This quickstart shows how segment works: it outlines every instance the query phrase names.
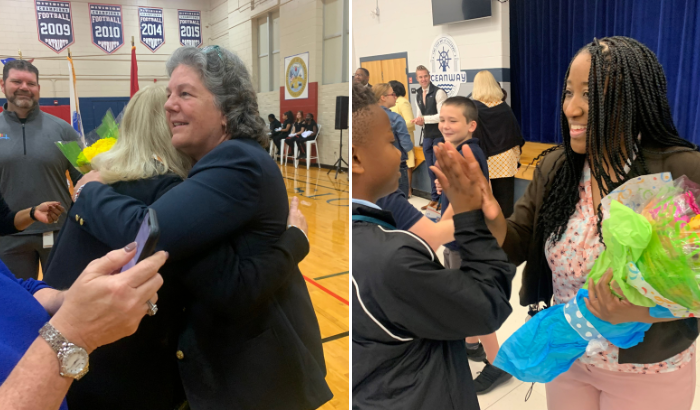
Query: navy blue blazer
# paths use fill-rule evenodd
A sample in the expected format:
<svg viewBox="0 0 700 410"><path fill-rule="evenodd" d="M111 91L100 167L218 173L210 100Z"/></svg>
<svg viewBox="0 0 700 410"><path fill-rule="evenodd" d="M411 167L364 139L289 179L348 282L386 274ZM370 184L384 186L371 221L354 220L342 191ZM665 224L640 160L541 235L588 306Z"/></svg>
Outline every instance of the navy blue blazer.
<svg viewBox="0 0 700 410"><path fill-rule="evenodd" d="M285 231L289 208L284 182L275 162L258 143L248 138L225 141L197 162L184 182L170 190L149 206L157 212L161 233L158 248L169 252L171 261L180 260L199 253L215 252L213 256L198 260L190 271L208 273L186 276L183 280L194 296L185 309L185 326L178 341L180 373L192 409L315 409L333 397L325 381L326 370L318 323L305 282L298 267L290 274L271 271L261 275L245 275L258 269L238 269L239 275L226 274L222 266L233 266L249 256L268 253ZM78 200L69 212L69 218L85 220L82 228L112 248L122 247L132 241L148 209L141 201L120 194L108 185L89 183L83 189ZM216 250L219 244L229 244L237 254Z"/></svg>

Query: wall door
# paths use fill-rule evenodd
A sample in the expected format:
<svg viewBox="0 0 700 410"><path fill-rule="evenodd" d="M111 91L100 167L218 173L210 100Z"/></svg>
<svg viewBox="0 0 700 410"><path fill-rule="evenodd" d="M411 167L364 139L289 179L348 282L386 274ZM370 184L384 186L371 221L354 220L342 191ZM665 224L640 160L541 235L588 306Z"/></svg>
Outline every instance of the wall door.
<svg viewBox="0 0 700 410"><path fill-rule="evenodd" d="M398 81L402 83L406 90L408 99L410 90L408 85L407 70L407 63L406 58L397 58L399 59L381 60L362 62L360 66L370 71L370 84L387 83L392 80Z"/></svg>

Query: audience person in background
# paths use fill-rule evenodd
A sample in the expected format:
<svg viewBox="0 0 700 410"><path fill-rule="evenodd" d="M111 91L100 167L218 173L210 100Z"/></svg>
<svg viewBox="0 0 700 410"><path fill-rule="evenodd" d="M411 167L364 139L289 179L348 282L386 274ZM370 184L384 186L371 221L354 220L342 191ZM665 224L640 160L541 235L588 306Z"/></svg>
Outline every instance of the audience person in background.
<svg viewBox="0 0 700 410"><path fill-rule="evenodd" d="M290 150L293 149L296 143L297 139L296 137L301 136L301 134L304 130L304 115L303 111L298 111L295 118L295 121L292 125L291 130L289 134L285 140L286 144L290 147ZM300 150L296 158L297 159L302 159L302 154Z"/></svg>
<svg viewBox="0 0 700 410"><path fill-rule="evenodd" d="M431 201L420 209L424 210L430 207L438 207L439 196L436 189L435 182L435 175L431 169L435 162L433 147L444 140L438 128L440 110L442 105L447 98L445 91L431 83L429 70L424 66L421 65L416 68L416 77L421 87L417 91L416 97L418 117L411 121L415 124L423 127L422 134L422 145L431 185Z"/></svg>
<svg viewBox="0 0 700 410"><path fill-rule="evenodd" d="M361 67L356 70L354 77L353 75L353 83L358 83L366 87L372 88L372 86L369 82L370 76L370 72L366 69Z"/></svg>
<svg viewBox="0 0 700 410"><path fill-rule="evenodd" d="M493 194L499 203L506 219L513 213L515 176L518 170L521 151L524 141L519 125L510 107L505 103L501 87L489 71L484 70L477 73L474 79L472 98L476 103L478 110L478 127L473 135L480 140L480 145L487 156Z"/></svg>
<svg viewBox="0 0 700 410"><path fill-rule="evenodd" d="M34 65L25 60L13 60L4 65L1 88L7 99L0 117L0 134L6 137L0 139L0 192L11 209L26 209L38 204L57 200L65 210L72 204L66 177L66 170L75 183L81 175L54 144L58 141L78 141L78 135L67 122L41 111L38 104L40 96L39 71ZM56 233L63 225L65 217L61 216L56 224L36 223L22 232L0 238L0 258L18 278L37 278L40 264L44 270Z"/></svg>
<svg viewBox="0 0 700 410"><path fill-rule="evenodd" d="M281 141L286 140L291 132L294 121L294 115L292 111L288 111L283 114L283 122L277 138L274 142L277 146L278 150L278 155L282 156L282 150Z"/></svg>
<svg viewBox="0 0 700 410"><path fill-rule="evenodd" d="M4 410L67 410L65 397L73 381L88 373L89 357L98 348L134 333L142 319L150 309L146 301L155 303L158 299L157 291L163 283L163 278L157 273L168 257L167 252L159 252L118 275L113 275L135 257L137 245L134 241L122 249L111 252L88 265L71 288L60 292L49 287L44 283L33 279L18 279L0 262L0 354L0 407Z"/></svg>
<svg viewBox="0 0 700 410"><path fill-rule="evenodd" d="M65 211L60 202L46 202L33 207L18 211L13 212L9 207L0 193L0 236L8 235L16 233L25 229L36 221L47 224L54 223L59 220L61 214Z"/></svg>
<svg viewBox="0 0 700 410"><path fill-rule="evenodd" d="M482 210L494 236L515 264L525 263L519 303L534 310L542 301L547 305L566 303L582 288L594 263L604 249L599 216L601 198L624 183L643 175L670 172L673 179L686 176L695 183L700 183L700 154L696 145L680 136L673 122L667 94L667 82L662 66L653 52L638 41L625 37L608 37L588 43L576 53L566 73L558 117L561 122L563 145L544 152L525 193L516 205L514 214L506 220L493 197L483 196ZM698 334L698 318L659 319L651 317L648 308L622 302L610 290L611 283L600 282L596 288L597 298L587 299L589 310L602 320L612 323L635 322L653 323L642 342L630 349L621 349L610 343L605 351L591 355L584 355L574 362L570 369L546 385L548 410L691 409L696 389L696 341Z"/></svg>
<svg viewBox="0 0 700 410"><path fill-rule="evenodd" d="M298 147L299 151L298 159L306 159L306 141L313 141L316 137L318 133L318 128L317 124L314 120L314 117L312 113L307 113L306 117L302 124L302 131L295 136L290 138Z"/></svg>
<svg viewBox="0 0 700 410"><path fill-rule="evenodd" d="M415 144L414 137L415 125L413 122L414 117L411 105L406 96L406 90L403 84L392 79L389 83L397 97L396 103L390 110L400 115L404 120L411 140L412 148L407 153L408 157L406 161L408 180L408 193L407 198L412 197L412 172L415 167L415 155L414 150Z"/></svg>
<svg viewBox="0 0 700 410"><path fill-rule="evenodd" d="M448 98L443 104L440 113L440 119L439 128L446 141L450 142L460 153L463 145L469 145L472 153L479 164L482 173L488 181L489 171L486 157L479 145L480 141L476 138L472 137L482 124L477 122L478 112L475 102L465 97L457 96ZM485 361L486 365L475 380L475 389L477 394L486 393L510 379L513 376L489 363L494 362L499 348L498 340L495 332L484 336L466 338L467 354L472 361ZM462 262L457 241L444 244L444 262L446 269L458 267ZM449 197L443 193L441 197L443 208L449 205ZM442 187L438 186L440 192Z"/></svg>
<svg viewBox="0 0 700 410"><path fill-rule="evenodd" d="M502 102L506 103L508 93L507 95L507 93L505 89L503 88L501 83L499 81L498 83L499 87L500 87L503 94ZM471 94L470 97L471 99Z"/></svg>
<svg viewBox="0 0 700 410"><path fill-rule="evenodd" d="M408 185L407 163L408 153L413 147L407 130L405 120L399 115L389 110L394 106L397 98L391 86L386 83L376 84L372 89L377 102L381 108L385 111L389 118L392 131L394 134L394 145L398 148L401 153L399 190L403 192L405 196L408 196L409 184Z"/></svg>
<svg viewBox="0 0 700 410"><path fill-rule="evenodd" d="M268 118L270 131L270 137L277 149L278 156L279 154L280 142L282 138L282 126L279 120L277 120L274 114L269 114Z"/></svg>
<svg viewBox="0 0 700 410"><path fill-rule="evenodd" d="M448 144L440 144L436 150L443 172L434 168L454 208L455 235L464 260L457 269L445 269L427 243L416 235L395 229L393 215L375 205L377 200L396 190L399 176L396 169L400 162L400 152L393 144L394 137L389 119L375 102L374 96L364 87L354 84L352 100L352 194L353 243L352 302L352 399L354 409L479 409L462 337L493 332L505 321L511 311L509 296L515 269L488 230L483 216L480 190L489 187L468 147L463 147L467 159L463 158Z"/></svg>

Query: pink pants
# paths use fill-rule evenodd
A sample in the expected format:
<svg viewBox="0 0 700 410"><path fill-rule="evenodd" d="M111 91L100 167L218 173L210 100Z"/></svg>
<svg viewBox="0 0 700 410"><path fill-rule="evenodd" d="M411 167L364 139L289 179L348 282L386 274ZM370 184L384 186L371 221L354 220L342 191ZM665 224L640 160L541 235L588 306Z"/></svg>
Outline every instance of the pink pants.
<svg viewBox="0 0 700 410"><path fill-rule="evenodd" d="M615 372L584 364L577 360L569 370L546 385L548 410L658 410L662 409L689 410L693 402L696 385L696 362L694 356L692 362L673 372L654 374L642 374Z"/></svg>

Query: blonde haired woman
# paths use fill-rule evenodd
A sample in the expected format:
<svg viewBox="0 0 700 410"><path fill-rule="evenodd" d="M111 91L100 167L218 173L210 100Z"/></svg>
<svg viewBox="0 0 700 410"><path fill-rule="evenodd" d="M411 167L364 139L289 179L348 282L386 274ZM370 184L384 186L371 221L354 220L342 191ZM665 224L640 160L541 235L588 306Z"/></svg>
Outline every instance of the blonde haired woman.
<svg viewBox="0 0 700 410"><path fill-rule="evenodd" d="M514 178L517 172L521 153L521 148L524 142L520 128L511 109L503 100L503 92L499 84L489 71L479 71L475 77L472 98L475 102L479 111L477 128L473 136L479 139L481 147L487 157L489 172L494 196L498 202L506 218L512 214L514 205Z"/></svg>
<svg viewBox="0 0 700 410"><path fill-rule="evenodd" d="M120 128L120 135L118 140L111 150L95 157L92 161L93 169L100 171L105 183L110 184L120 181L132 181L150 178L171 173L184 180L192 166L192 162L190 158L180 153L172 146L170 129L164 111L163 106L168 96L164 86L153 85L145 88L135 94L127 106Z"/></svg>
<svg viewBox="0 0 700 410"><path fill-rule="evenodd" d="M185 402L185 394L179 378L175 353L177 349L177 328L181 318L184 294L176 278L178 271L167 264L161 270L165 282L159 293L158 314L143 320L137 333L114 344L101 347L90 355L90 375L72 386L67 397L70 409L92 409L141 408L168 410L175 408ZM177 152L171 144L171 134L163 107L168 96L164 86L153 85L142 89L133 96L126 108L120 128L119 139L112 149L93 158L92 166L99 170L105 181L118 191L149 205L164 193L179 184L187 175L193 163L188 157ZM60 232L50 255L43 281L57 289L68 289L90 261L107 253L111 249L84 230L81 226L95 222L69 218ZM120 219L120 215L103 215L109 219ZM152 374L141 369L151 369Z"/></svg>

